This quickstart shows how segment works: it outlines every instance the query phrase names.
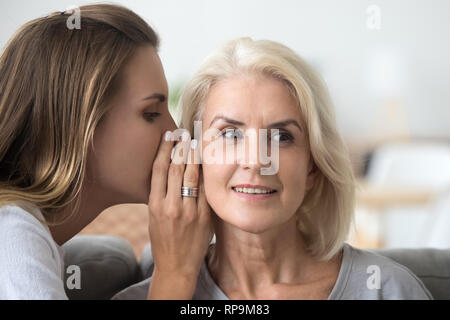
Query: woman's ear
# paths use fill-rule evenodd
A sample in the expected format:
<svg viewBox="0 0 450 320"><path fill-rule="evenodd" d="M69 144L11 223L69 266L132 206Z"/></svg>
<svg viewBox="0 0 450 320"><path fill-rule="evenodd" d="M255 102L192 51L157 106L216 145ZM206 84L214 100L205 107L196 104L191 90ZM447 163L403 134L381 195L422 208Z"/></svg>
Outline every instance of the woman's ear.
<svg viewBox="0 0 450 320"><path fill-rule="evenodd" d="M306 181L306 190L310 190L314 185L315 180L318 172L317 168L314 162L315 161L310 161L309 165L308 166L308 173Z"/></svg>

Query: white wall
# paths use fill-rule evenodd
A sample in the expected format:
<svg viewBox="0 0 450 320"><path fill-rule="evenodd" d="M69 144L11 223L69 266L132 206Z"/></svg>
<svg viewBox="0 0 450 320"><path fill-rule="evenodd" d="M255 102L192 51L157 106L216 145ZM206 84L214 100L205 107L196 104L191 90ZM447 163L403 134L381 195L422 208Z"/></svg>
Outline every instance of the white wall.
<svg viewBox="0 0 450 320"><path fill-rule="evenodd" d="M383 123L382 101L392 96L401 102L407 112L407 125L413 135L441 136L450 137L450 0L380 0L376 1L358 0L288 0L268 1L246 0L195 0L185 1L153 0L147 1L131 0L127 1L115 1L132 9L142 16L155 28L162 38L161 55L170 85L187 79L206 55L224 41L237 37L247 36L277 40L291 47L317 67L329 85L335 104L340 126L346 136L364 136L370 134L376 123ZM32 1L18 0L12 1L0 0L0 46L4 46L15 30L26 21L53 11L65 9L71 5L82 5L93 1L66 1L48 0ZM381 30L371 30L366 26L368 6L375 4L381 9Z"/></svg>

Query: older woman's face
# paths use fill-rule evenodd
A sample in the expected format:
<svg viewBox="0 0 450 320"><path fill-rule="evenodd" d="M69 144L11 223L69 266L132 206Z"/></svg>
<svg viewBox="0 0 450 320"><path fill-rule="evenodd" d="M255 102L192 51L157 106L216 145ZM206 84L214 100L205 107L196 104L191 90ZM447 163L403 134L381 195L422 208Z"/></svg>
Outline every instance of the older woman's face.
<svg viewBox="0 0 450 320"><path fill-rule="evenodd" d="M208 142L205 138L202 143L203 155L203 170L207 200L214 211L223 221L247 232L259 233L295 219L295 213L302 203L305 192L313 186L314 174L307 139L302 124L301 114L296 102L283 82L267 76L238 76L223 80L214 85L206 99L202 127L203 133L212 127L225 133ZM212 149L210 144L224 143L238 145L244 141L241 137L242 132L249 129L257 131L269 128L279 129L279 135L273 137L268 130L269 138L279 140L279 164L278 173L271 175L262 175L259 169L270 165L262 165L257 151L252 154L251 148L245 147L245 154L237 154L236 162L221 164L205 163L205 152ZM271 192L262 194L256 192ZM263 191L250 189L262 189Z"/></svg>

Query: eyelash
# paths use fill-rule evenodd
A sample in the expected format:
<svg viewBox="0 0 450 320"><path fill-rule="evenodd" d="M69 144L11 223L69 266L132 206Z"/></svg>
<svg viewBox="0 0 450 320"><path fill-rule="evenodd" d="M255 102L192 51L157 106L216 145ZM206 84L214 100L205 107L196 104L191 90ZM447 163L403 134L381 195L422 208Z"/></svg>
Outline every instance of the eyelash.
<svg viewBox="0 0 450 320"><path fill-rule="evenodd" d="M289 143L293 142L294 138L289 132L283 130L277 129L279 130L279 134L277 135L283 136L288 138L285 140L281 140L278 142L283 143ZM225 137L225 134L230 131L234 131L233 138L233 140L238 139L235 132L239 131L240 138L242 137L242 133L241 130L234 128L230 128L230 127L222 130L219 135L221 137Z"/></svg>
<svg viewBox="0 0 450 320"><path fill-rule="evenodd" d="M144 113L145 118L150 122L154 122L156 118L160 116L161 114L162 113L155 112L152 112L148 113Z"/></svg>

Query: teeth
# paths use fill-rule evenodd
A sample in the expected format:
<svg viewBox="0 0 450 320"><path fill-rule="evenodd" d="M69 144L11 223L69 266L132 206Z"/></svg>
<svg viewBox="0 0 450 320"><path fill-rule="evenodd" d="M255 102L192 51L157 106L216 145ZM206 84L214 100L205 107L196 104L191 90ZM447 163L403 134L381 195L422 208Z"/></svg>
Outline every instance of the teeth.
<svg viewBox="0 0 450 320"><path fill-rule="evenodd" d="M241 193L256 194L264 194L271 193L274 191L272 190L261 189L253 188L239 188L233 187L233 191L234 190Z"/></svg>

